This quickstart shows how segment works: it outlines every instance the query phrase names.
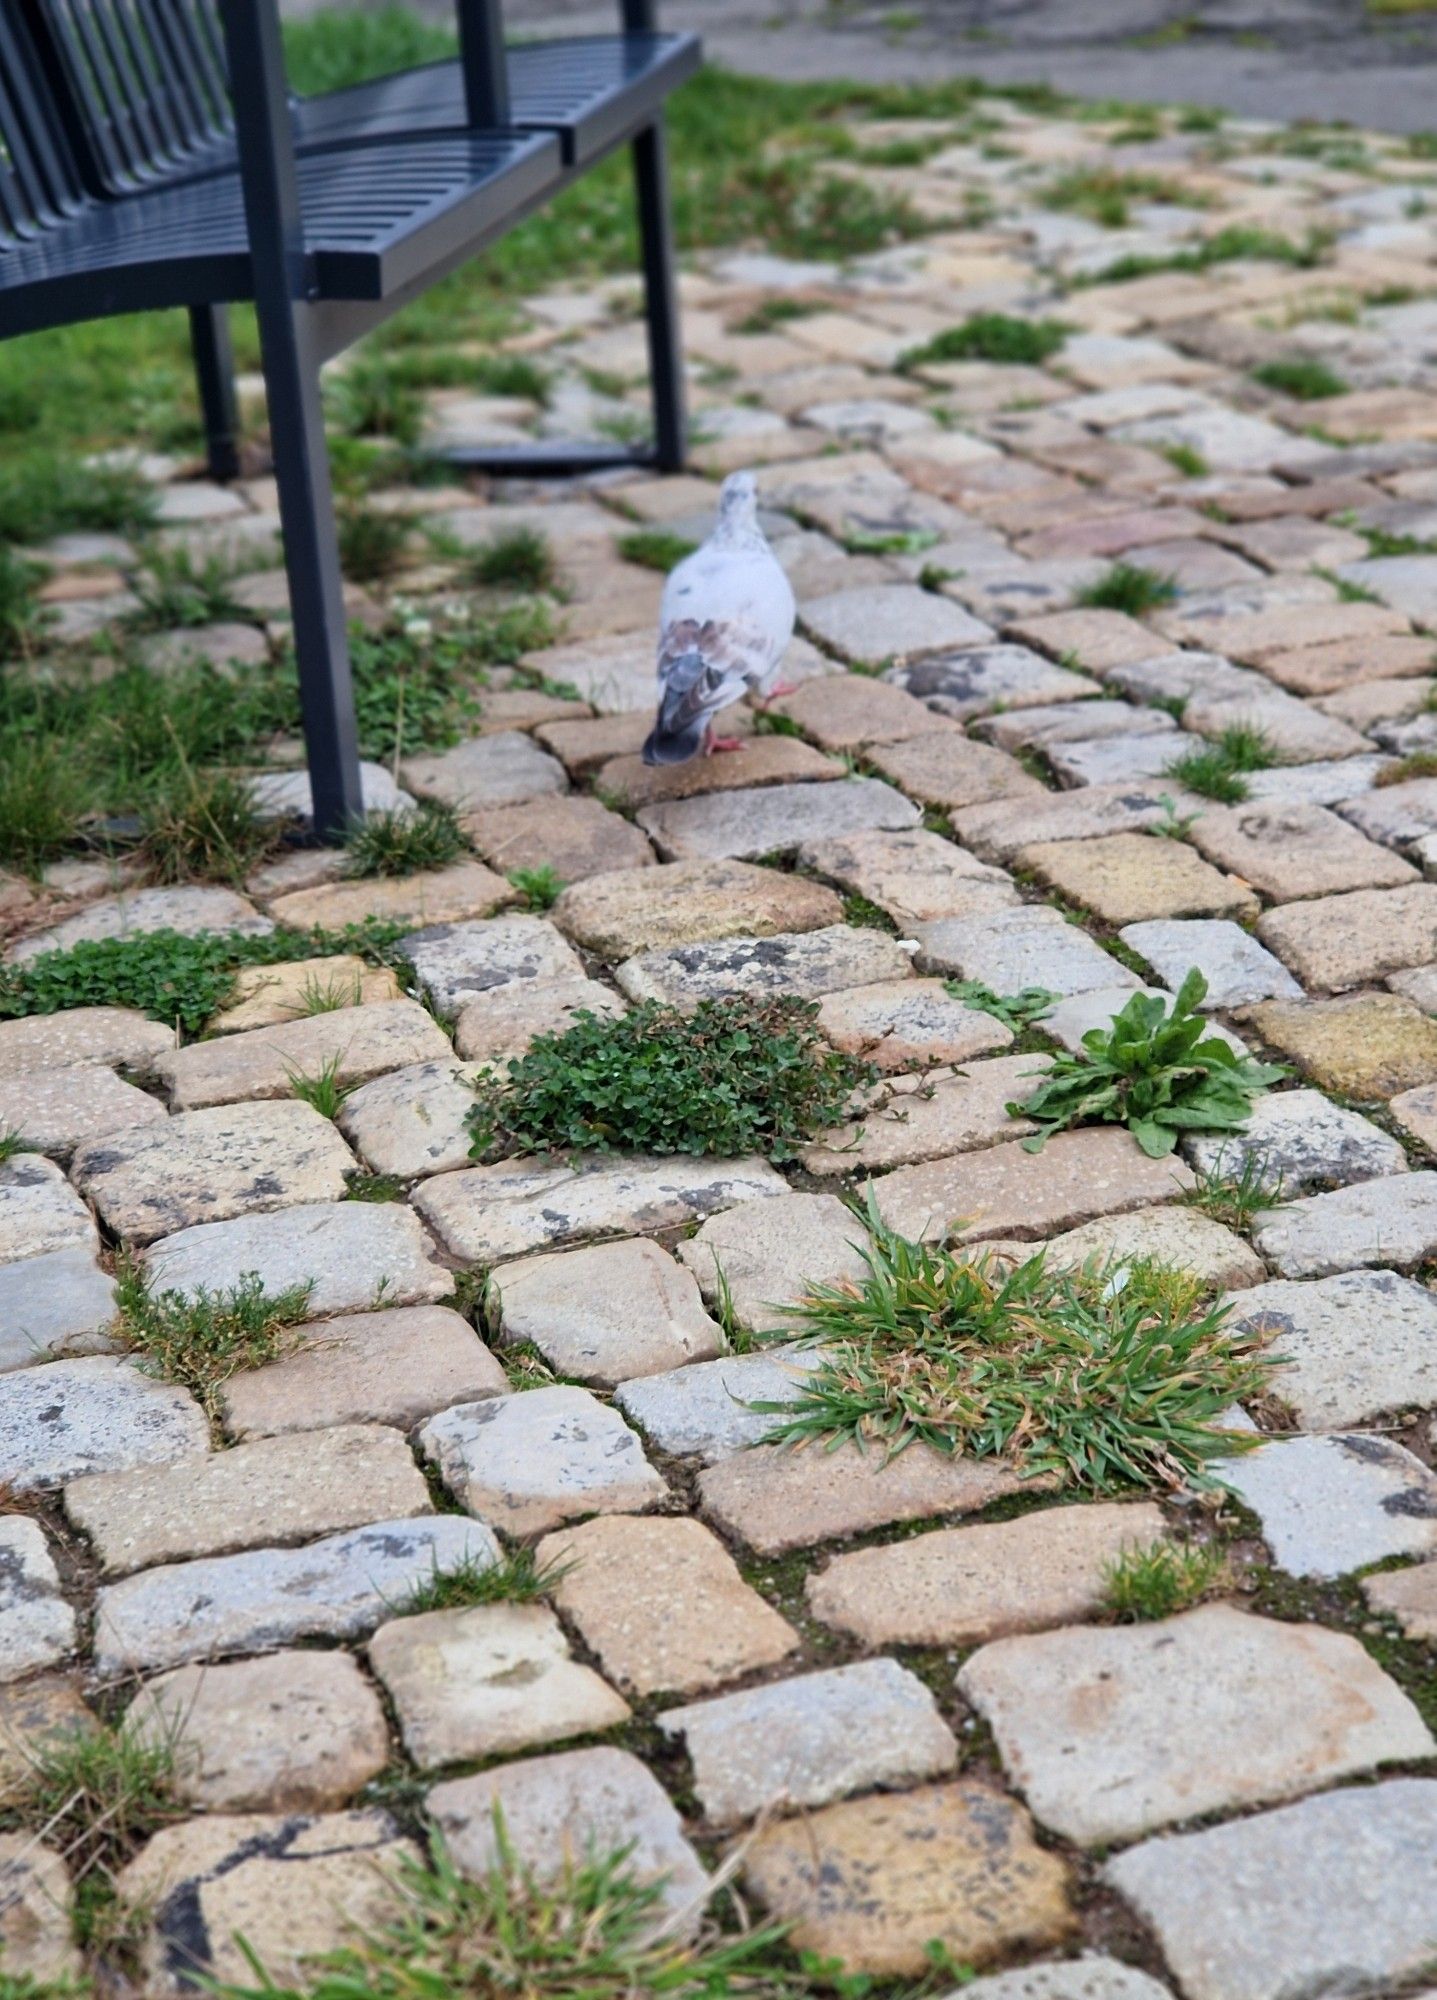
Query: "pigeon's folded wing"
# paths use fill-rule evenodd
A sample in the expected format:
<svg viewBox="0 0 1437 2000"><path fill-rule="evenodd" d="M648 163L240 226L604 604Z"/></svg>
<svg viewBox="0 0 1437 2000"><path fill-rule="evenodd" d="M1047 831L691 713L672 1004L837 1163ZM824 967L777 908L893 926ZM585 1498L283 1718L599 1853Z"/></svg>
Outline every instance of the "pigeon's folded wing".
<svg viewBox="0 0 1437 2000"><path fill-rule="evenodd" d="M781 567L767 548L720 550L705 546L681 563L670 575L661 606L660 675L670 633L686 626L722 633L721 650L746 684L766 680L786 650L795 626L795 604L792 589Z"/></svg>
<svg viewBox="0 0 1437 2000"><path fill-rule="evenodd" d="M701 624L683 618L663 630L660 641L658 669L661 692L660 711L665 729L676 729L741 699L749 684L769 670L765 636L752 627L732 620L710 620Z"/></svg>

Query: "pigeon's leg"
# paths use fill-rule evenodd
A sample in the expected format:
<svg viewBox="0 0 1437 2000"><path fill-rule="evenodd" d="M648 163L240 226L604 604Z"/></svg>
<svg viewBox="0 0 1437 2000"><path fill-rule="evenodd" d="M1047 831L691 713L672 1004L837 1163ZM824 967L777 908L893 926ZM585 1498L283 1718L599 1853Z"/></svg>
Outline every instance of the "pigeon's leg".
<svg viewBox="0 0 1437 2000"><path fill-rule="evenodd" d="M755 693L752 699L753 705L761 710L766 710L774 700L793 694L798 690L800 683L783 681L779 681L762 694Z"/></svg>
<svg viewBox="0 0 1437 2000"><path fill-rule="evenodd" d="M703 755L708 755L742 750L746 744L746 739L739 737L722 737L715 734L711 723L706 731L703 748Z"/></svg>

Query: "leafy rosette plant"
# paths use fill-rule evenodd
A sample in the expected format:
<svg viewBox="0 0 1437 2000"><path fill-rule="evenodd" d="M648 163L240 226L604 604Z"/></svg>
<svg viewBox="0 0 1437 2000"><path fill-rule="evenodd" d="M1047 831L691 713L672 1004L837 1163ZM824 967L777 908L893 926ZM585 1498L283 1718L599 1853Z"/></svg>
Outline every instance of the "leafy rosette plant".
<svg viewBox="0 0 1437 2000"><path fill-rule="evenodd" d="M1236 1052L1196 1011L1208 990L1203 974L1193 968L1170 1005L1162 996L1135 993L1107 1027L1090 1030L1082 1039L1082 1052L1058 1052L1035 1094L1024 1103L1009 1103L1008 1112L1036 1122L1042 1129L1023 1144L1034 1153L1054 1134L1085 1124L1125 1125L1148 1157L1161 1158L1172 1152L1183 1132L1227 1133L1246 1127L1254 1098L1288 1072Z"/></svg>

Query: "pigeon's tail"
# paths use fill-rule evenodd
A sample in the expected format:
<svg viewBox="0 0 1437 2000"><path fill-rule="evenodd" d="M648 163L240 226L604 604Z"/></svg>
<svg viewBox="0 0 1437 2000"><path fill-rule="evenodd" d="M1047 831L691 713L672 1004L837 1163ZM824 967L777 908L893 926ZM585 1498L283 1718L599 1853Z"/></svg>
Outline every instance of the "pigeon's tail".
<svg viewBox="0 0 1437 2000"><path fill-rule="evenodd" d="M714 677L702 652L695 649L684 652L667 664L655 724L643 747L642 756L645 765L673 765L688 761L700 753L712 715L724 703L722 694L714 701Z"/></svg>

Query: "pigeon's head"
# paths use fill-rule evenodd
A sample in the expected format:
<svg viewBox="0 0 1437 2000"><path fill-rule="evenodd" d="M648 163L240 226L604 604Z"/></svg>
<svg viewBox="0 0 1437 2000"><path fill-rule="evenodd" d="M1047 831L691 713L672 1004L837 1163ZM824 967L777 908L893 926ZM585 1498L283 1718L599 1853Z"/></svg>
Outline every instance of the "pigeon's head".
<svg viewBox="0 0 1437 2000"><path fill-rule="evenodd" d="M757 487L754 474L748 470L730 474L724 481L720 492L719 509L719 522L722 527L729 530L750 528L755 525L757 514Z"/></svg>

